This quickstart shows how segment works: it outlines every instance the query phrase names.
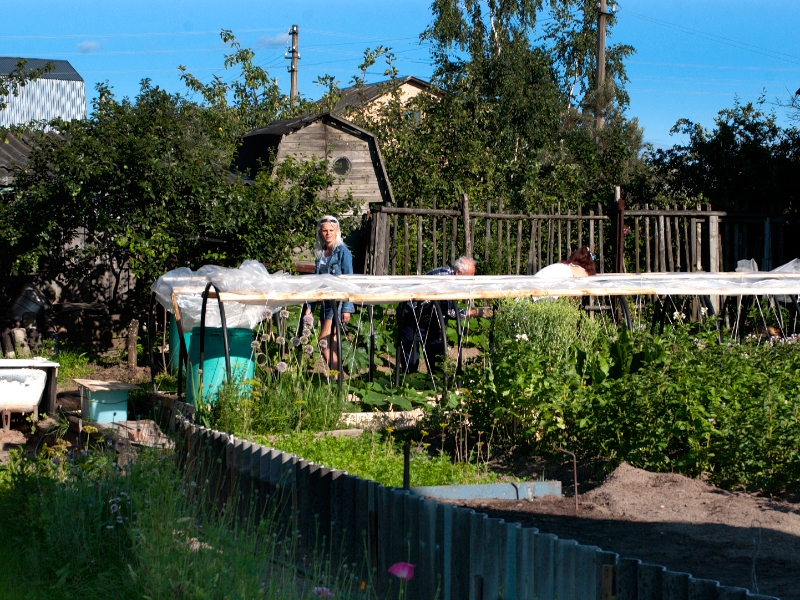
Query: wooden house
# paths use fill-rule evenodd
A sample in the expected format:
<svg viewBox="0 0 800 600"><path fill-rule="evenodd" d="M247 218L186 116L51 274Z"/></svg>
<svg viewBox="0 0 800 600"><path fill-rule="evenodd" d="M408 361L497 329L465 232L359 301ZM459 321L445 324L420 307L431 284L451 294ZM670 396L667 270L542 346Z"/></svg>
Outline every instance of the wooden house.
<svg viewBox="0 0 800 600"><path fill-rule="evenodd" d="M389 102L393 95L393 85L397 86L398 99L404 106L421 93L438 94L432 87L430 83L414 76L406 76L400 78L346 88L340 90L341 98L331 111L334 115L346 117L349 110L357 110L364 106L369 114L375 116L381 107Z"/></svg>
<svg viewBox="0 0 800 600"><path fill-rule="evenodd" d="M326 113L275 122L265 127L254 130L244 136L234 164L241 174L253 178L261 169L268 168L274 173L278 165L288 157L300 159L327 159L336 180L332 186L321 192L322 201L337 192L341 195L352 193L353 197L359 200L363 211L368 211L371 203L393 204L394 200L385 167L375 135L337 116Z"/></svg>

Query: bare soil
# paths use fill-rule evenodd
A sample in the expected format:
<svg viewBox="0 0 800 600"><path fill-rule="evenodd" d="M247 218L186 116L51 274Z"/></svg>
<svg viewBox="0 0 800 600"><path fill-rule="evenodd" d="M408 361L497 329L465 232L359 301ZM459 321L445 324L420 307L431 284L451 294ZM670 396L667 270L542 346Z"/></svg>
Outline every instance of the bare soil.
<svg viewBox="0 0 800 600"><path fill-rule="evenodd" d="M717 580L724 585L742 587L786 600L800 600L800 502L767 498L753 494L723 491L703 481L671 473L651 473L623 463L599 486L579 496L579 509L576 515L574 497L546 498L524 501L493 500L461 504L498 518L536 528L542 531L618 553L622 557L640 559L644 562L665 566L670 570L691 573L694 577Z"/></svg>

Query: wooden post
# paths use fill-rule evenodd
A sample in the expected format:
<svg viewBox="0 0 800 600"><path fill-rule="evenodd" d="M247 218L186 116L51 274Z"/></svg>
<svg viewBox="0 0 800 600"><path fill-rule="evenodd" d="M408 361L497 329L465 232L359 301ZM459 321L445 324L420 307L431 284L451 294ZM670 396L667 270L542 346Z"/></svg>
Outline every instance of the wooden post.
<svg viewBox="0 0 800 600"><path fill-rule="evenodd" d="M594 210L590 210L589 215L590 213L589 228L589 248L592 253L595 253L595 220L590 217L594 217Z"/></svg>
<svg viewBox="0 0 800 600"><path fill-rule="evenodd" d="M432 258L433 262L433 268L438 267L438 250L437 235L438 231L437 226L437 217L434 215L432 218L432 234L433 254ZM437 208L437 201L435 197L433 199L433 209L436 210Z"/></svg>
<svg viewBox="0 0 800 600"><path fill-rule="evenodd" d="M489 262L491 239L491 220L489 216L487 216L485 221L485 238L484 261L484 269L485 273L489 274ZM487 204L486 209L487 215L491 214L492 203L490 199L487 199Z"/></svg>
<svg viewBox="0 0 800 600"><path fill-rule="evenodd" d="M392 237L391 254L391 273L393 276L396 275L397 243L398 217L396 213L393 217Z"/></svg>
<svg viewBox="0 0 800 600"><path fill-rule="evenodd" d="M568 219L566 225L566 256L569 257L572 252L571 241L572 225L571 227L572 221ZM567 210L567 216L571 215L571 210Z"/></svg>
<svg viewBox="0 0 800 600"><path fill-rule="evenodd" d="M496 255L498 262L498 272L502 270L503 258L503 237L504 227L502 219L496 219L497 223L497 246ZM503 198L498 199L498 214L503 214Z"/></svg>
<svg viewBox="0 0 800 600"><path fill-rule="evenodd" d="M473 248L471 230L471 226L468 194L462 194L461 201L462 214L465 240L465 256L472 259L473 257Z"/></svg>
<svg viewBox="0 0 800 600"><path fill-rule="evenodd" d="M658 216L658 234L659 238L658 242L659 256L659 272L666 272L667 270L666 250L665 237L665 218L663 214Z"/></svg>
<svg viewBox="0 0 800 600"><path fill-rule="evenodd" d="M522 241L523 221L518 219L517 234L516 261L516 275L520 275Z"/></svg>
<svg viewBox="0 0 800 600"><path fill-rule="evenodd" d="M604 225L603 220L599 220L599 238L598 242L599 248L599 253L597 253L599 257L600 263L600 273L603 274L604 272ZM603 216L602 206L599 202L597 205L597 212L598 216Z"/></svg>
<svg viewBox="0 0 800 600"><path fill-rule="evenodd" d="M390 250L389 245L389 215L381 212L376 212L372 214L372 229L370 249L371 258L370 274L375 275L388 275L389 263L389 254Z"/></svg>
<svg viewBox="0 0 800 600"><path fill-rule="evenodd" d="M674 263L672 246L671 223L671 219L667 216L665 219L665 240L669 271L674 273Z"/></svg>
<svg viewBox="0 0 800 600"><path fill-rule="evenodd" d="M447 258L447 231L448 221L446 217L442 217L442 251L441 256L442 258L442 262L445 262Z"/></svg>
<svg viewBox="0 0 800 600"><path fill-rule="evenodd" d="M557 252L559 261L562 260L562 223L559 218L557 221L557 229L558 239L557 237L558 248ZM558 206L558 211L557 213L559 217L561 214L561 204L559 201Z"/></svg>
<svg viewBox="0 0 800 600"><path fill-rule="evenodd" d="M764 219L763 228L763 248L761 270L767 271L772 269L772 254L771 231L771 220L769 216ZM712 220L716 220L718 217L709 217L709 236L710 240L713 240L712 227ZM713 259L711 263L713 266Z"/></svg>
<svg viewBox="0 0 800 600"><path fill-rule="evenodd" d="M416 275L422 275L423 234L422 230L423 224L422 215L418 215L417 220L417 236L416 269ZM420 197L419 202L419 208L422 209L422 200Z"/></svg>
<svg viewBox="0 0 800 600"><path fill-rule="evenodd" d="M634 220L635 251L635 273L641 273L640 264L640 217L636 217ZM638 210L639 206L637 203L636 207Z"/></svg>
<svg viewBox="0 0 800 600"><path fill-rule="evenodd" d="M506 223L506 244L507 266L507 274L511 274L512 268L512 263L511 240L511 222L509 219Z"/></svg>
<svg viewBox="0 0 800 600"><path fill-rule="evenodd" d="M554 239L554 222L553 217L555 210L554 204L551 204L550 211L550 217L548 220L548 240L547 257L547 261L548 265L553 263L554 255L553 251Z"/></svg>
<svg viewBox="0 0 800 600"><path fill-rule="evenodd" d="M528 263L526 273L528 276L536 272L536 268L534 260L535 254L536 231L538 220L534 219L531 222L531 228L529 249L528 256Z"/></svg>
<svg viewBox="0 0 800 600"><path fill-rule="evenodd" d="M542 261L542 221L537 221L537 243L536 266L536 270L543 268ZM541 205L537 209L537 214L542 214Z"/></svg>
<svg viewBox="0 0 800 600"><path fill-rule="evenodd" d="M687 272L692 272L693 270L690 248L689 221L685 216L683 219L684 249L685 253L686 269Z"/></svg>
<svg viewBox="0 0 800 600"><path fill-rule="evenodd" d="M582 247L583 243L582 244L583 238L583 220L579 218L577 222L577 248ZM582 218L582 207L579 203L577 211L577 215Z"/></svg>
<svg viewBox="0 0 800 600"><path fill-rule="evenodd" d="M456 252L457 230L457 217L453 217L451 220L452 227L451 232L450 248L451 252L450 251L451 256L450 263L451 265L456 259Z"/></svg>
<svg viewBox="0 0 800 600"><path fill-rule="evenodd" d="M695 255L697 263L696 268L697 271L704 271L702 256L702 219L695 219L696 232L695 239L696 244ZM697 204L696 208L699 213L702 210L701 205Z"/></svg>
<svg viewBox="0 0 800 600"><path fill-rule="evenodd" d="M404 241L404 269L403 271L404 275L409 275L409 261L410 247L409 242L408 219L408 215L403 215Z"/></svg>
<svg viewBox="0 0 800 600"><path fill-rule="evenodd" d="M645 272L651 272L651 251L650 240L651 242L650 233L650 217L644 217L645 231ZM649 210L649 204L645 203L645 210Z"/></svg>
<svg viewBox="0 0 800 600"><path fill-rule="evenodd" d="M615 228L616 238L614 246L615 254L615 272L620 273L626 272L624 255L625 247L625 235L624 231L625 209L625 203L621 196L620 186L614 185L614 206Z"/></svg>
<svg viewBox="0 0 800 600"><path fill-rule="evenodd" d="M675 270L679 272L682 270L681 265L681 250L680 229L679 218L674 216L675 240L675 250L676 266ZM674 206L674 210L678 210L677 204Z"/></svg>
<svg viewBox="0 0 800 600"><path fill-rule="evenodd" d="M129 368L137 368L137 340L139 328L139 321L133 318L129 325L127 333L127 359Z"/></svg>
<svg viewBox="0 0 800 600"><path fill-rule="evenodd" d="M719 272L720 268L719 237L719 217L713 215L709 217L708 229L709 245L709 271L713 273ZM719 315L720 303L720 297L717 295L712 295L710 298L715 314ZM771 267L764 265L762 269L767 270ZM769 217L767 217L767 227L769 222ZM708 204L708 209L712 208Z"/></svg>

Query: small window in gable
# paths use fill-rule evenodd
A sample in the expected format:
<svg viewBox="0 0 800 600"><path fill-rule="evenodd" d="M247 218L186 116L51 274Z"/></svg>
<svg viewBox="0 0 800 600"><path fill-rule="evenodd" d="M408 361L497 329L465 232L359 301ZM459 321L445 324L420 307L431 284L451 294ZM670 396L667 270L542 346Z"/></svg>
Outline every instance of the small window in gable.
<svg viewBox="0 0 800 600"><path fill-rule="evenodd" d="M335 174L341 177L346 176L350 172L351 168L351 163L349 159L344 156L339 156L332 164L332 169Z"/></svg>

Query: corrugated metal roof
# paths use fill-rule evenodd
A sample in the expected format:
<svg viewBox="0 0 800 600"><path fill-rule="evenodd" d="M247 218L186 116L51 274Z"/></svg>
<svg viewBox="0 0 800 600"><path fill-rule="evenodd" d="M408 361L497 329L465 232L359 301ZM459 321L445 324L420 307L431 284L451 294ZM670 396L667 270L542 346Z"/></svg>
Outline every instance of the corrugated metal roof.
<svg viewBox="0 0 800 600"><path fill-rule="evenodd" d="M0 57L0 75L9 75L16 68L17 64L20 60L26 60L26 72L33 69L44 67L49 64L54 65L54 70L41 76L42 79L64 80L79 81L83 82L83 79L67 60L57 60L17 57Z"/></svg>

